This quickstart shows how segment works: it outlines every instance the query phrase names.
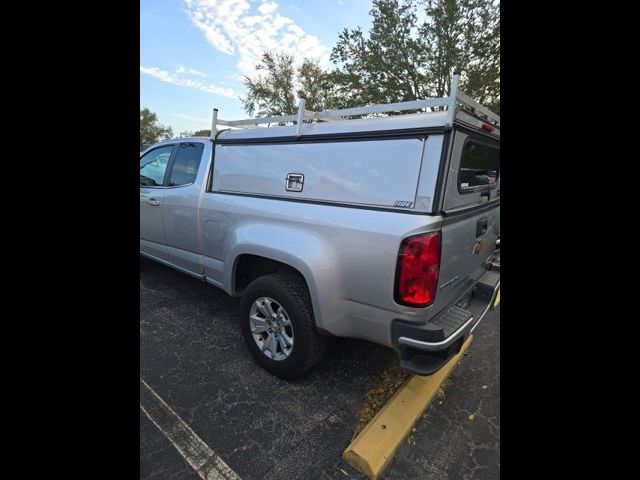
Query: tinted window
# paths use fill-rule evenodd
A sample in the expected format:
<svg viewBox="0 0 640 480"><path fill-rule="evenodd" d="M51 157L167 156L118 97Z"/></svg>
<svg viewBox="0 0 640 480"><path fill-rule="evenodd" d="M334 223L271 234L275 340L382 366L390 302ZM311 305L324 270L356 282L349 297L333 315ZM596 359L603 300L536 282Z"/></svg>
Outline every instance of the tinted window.
<svg viewBox="0 0 640 480"><path fill-rule="evenodd" d="M204 146L202 143L181 143L176 153L175 160L171 171L169 185L174 186L189 184L194 182L196 177Z"/></svg>
<svg viewBox="0 0 640 480"><path fill-rule="evenodd" d="M156 186L163 185L164 178L166 170L173 147L173 145L155 149L140 158L140 186Z"/></svg>
<svg viewBox="0 0 640 480"><path fill-rule="evenodd" d="M460 190L470 189L479 186L496 184L498 180L500 168L500 149L486 144L470 140L465 143L461 157L458 184Z"/></svg>

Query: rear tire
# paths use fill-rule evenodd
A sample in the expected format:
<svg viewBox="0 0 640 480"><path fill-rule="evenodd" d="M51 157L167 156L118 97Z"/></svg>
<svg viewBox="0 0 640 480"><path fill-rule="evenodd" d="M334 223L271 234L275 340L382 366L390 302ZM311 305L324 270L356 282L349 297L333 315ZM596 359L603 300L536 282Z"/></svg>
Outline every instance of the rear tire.
<svg viewBox="0 0 640 480"><path fill-rule="evenodd" d="M325 352L327 339L317 331L309 294L304 280L298 274L287 272L279 272L260 277L249 284L243 293L240 305L241 330L248 348L255 361L266 370L280 378L291 379L304 375L317 364ZM265 320L269 320L269 332L261 331L268 327ZM266 314L273 311L273 315Z"/></svg>

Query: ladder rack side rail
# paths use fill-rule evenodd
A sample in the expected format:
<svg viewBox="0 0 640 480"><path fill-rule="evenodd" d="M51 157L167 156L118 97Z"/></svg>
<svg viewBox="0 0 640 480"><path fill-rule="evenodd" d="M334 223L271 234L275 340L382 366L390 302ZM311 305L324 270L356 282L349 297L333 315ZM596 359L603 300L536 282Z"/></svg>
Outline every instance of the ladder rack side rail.
<svg viewBox="0 0 640 480"><path fill-rule="evenodd" d="M462 92L458 92L458 102L479 112L484 114L490 119L496 121L498 126L500 125L500 116L499 116L484 106L474 100L466 94Z"/></svg>
<svg viewBox="0 0 640 480"><path fill-rule="evenodd" d="M449 98L436 98L384 104L378 104L360 107L336 110L328 110L320 112L315 112L303 109L302 116L304 120L323 120L355 115L364 115L376 113L382 113L407 110L418 110L426 108L444 106L449 106L450 102ZM295 115L261 117L249 119L227 121L220 119L216 122L220 125L235 127L247 125L255 125L268 123L297 122L301 112Z"/></svg>
<svg viewBox="0 0 640 480"><path fill-rule="evenodd" d="M228 121L222 120L218 120L219 124L227 126L238 127L246 125L256 125L260 124L271 123L292 122L297 120L297 113L296 115L278 116L265 117L261 117L250 119Z"/></svg>
<svg viewBox="0 0 640 480"><path fill-rule="evenodd" d="M446 98L435 98L431 99L427 99L393 103L387 104L376 104L367 106L336 110L330 110L314 113L313 118L319 120L338 117L357 115L365 115L369 114L408 110L417 110L425 108L441 106L447 106L451 102Z"/></svg>

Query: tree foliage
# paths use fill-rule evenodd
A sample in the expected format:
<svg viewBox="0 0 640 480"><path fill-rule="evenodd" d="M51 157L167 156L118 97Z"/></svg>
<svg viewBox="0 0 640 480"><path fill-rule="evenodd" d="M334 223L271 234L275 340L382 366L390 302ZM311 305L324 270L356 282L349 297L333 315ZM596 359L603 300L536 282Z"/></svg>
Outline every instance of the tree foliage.
<svg viewBox="0 0 640 480"><path fill-rule="evenodd" d="M457 68L462 69L461 88L474 99L499 111L500 91L500 38L499 3L483 0L424 0L427 17L427 21L420 26L420 33L426 41L426 64L430 71L428 79L431 94L437 96L448 95L452 72Z"/></svg>
<svg viewBox="0 0 640 480"><path fill-rule="evenodd" d="M140 146L154 144L161 140L170 138L173 136L173 132L172 128L159 123L156 113L152 112L148 108L140 109Z"/></svg>
<svg viewBox="0 0 640 480"><path fill-rule="evenodd" d="M491 0L374 0L370 13L372 25L366 34L361 27L342 30L330 56L335 68L331 71L325 70L316 62L307 59L296 69L292 55L284 53L265 53L257 67L259 74L256 78L244 77L248 94L244 100L244 108L249 115L268 116L296 113L297 107L297 96L304 96L307 100L307 109L316 111L375 103L386 103L449 95L451 77L456 69L462 70L461 89L475 99L499 112L500 92L500 46L499 3Z"/></svg>
<svg viewBox="0 0 640 480"><path fill-rule="evenodd" d="M331 58L337 66L334 77L342 93L349 98L349 103L379 103L412 100L419 98L448 95L452 75L456 69L462 69L461 88L478 101L494 106L499 105L500 50L499 4L484 0L375 0L371 11L372 25L367 36L360 28L343 30L336 45L332 51ZM419 8L426 20L418 21Z"/></svg>
<svg viewBox="0 0 640 480"><path fill-rule="evenodd" d="M296 68L294 56L285 52L273 53L268 52L263 54L260 62L256 67L258 74L255 78L245 76L245 85L248 91L247 97L242 99L245 111L250 115L263 116L288 115L297 113L298 97L304 97L306 101L306 108L315 111L323 110L334 106L333 86L327 72L315 60L306 58Z"/></svg>
<svg viewBox="0 0 640 480"><path fill-rule="evenodd" d="M376 0L370 14L372 18L372 26L367 36L360 27L353 29L345 29L340 33L338 42L331 52L331 59L338 66L332 75L341 96L348 105L375 103L384 103L411 100L427 96L427 80L426 53L423 40L418 36L416 8L415 1Z"/></svg>
<svg viewBox="0 0 640 480"><path fill-rule="evenodd" d="M210 137L211 135L211 130L210 129L206 129L202 130L194 131L193 136L200 137Z"/></svg>

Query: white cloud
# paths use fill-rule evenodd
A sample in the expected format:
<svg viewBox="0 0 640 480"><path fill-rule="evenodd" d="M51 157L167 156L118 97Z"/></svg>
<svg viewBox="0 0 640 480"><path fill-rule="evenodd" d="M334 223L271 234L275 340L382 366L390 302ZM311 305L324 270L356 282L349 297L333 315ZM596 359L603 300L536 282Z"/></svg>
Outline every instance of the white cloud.
<svg viewBox="0 0 640 480"><path fill-rule="evenodd" d="M207 76L201 72L192 70L185 67L179 67L176 71L172 73L157 67L147 67L140 65L140 73L148 75L167 83L197 89L209 93L220 95L231 98L237 98L240 94L231 88L218 86L213 84L204 82L201 78L189 78L194 76L198 77Z"/></svg>
<svg viewBox="0 0 640 480"><path fill-rule="evenodd" d="M243 75L255 75L255 66L264 52L284 51L293 55L297 62L306 57L317 59L325 66L329 66L329 50L316 36L308 34L290 18L278 13L279 6L274 0L262 0L257 7L248 0L184 0L187 15L195 26L203 33L208 43L218 51L238 57L237 66Z"/></svg>
<svg viewBox="0 0 640 480"><path fill-rule="evenodd" d="M200 117L179 113L175 114L173 114L174 117L201 123L207 124L211 122L211 118Z"/></svg>
<svg viewBox="0 0 640 480"><path fill-rule="evenodd" d="M195 69L182 66L179 66L177 70L176 69L176 73L194 75L194 76L203 77L207 77L208 75L200 71Z"/></svg>
<svg viewBox="0 0 640 480"><path fill-rule="evenodd" d="M264 15L268 15L273 13L278 9L278 5L276 2L272 1L271 2L267 1L261 4L258 8L259 12Z"/></svg>

